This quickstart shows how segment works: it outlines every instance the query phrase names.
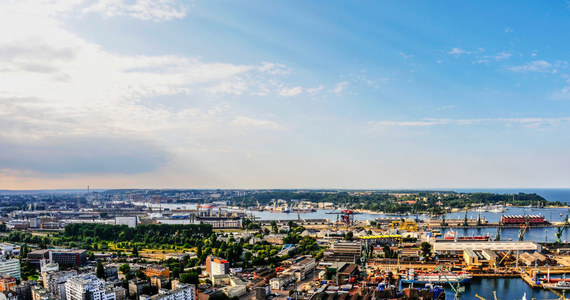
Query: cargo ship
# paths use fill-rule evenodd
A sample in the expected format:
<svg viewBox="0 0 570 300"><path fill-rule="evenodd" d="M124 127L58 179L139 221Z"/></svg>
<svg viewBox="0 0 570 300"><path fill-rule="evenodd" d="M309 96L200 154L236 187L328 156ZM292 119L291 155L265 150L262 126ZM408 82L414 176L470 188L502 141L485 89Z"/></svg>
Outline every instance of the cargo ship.
<svg viewBox="0 0 570 300"><path fill-rule="evenodd" d="M446 240L470 240L487 241L491 238L489 235L483 235L485 236L480 235L468 236L470 235L464 236L457 236L457 233L454 231L449 231L445 233L444 238Z"/></svg>
<svg viewBox="0 0 570 300"><path fill-rule="evenodd" d="M416 273L414 269L409 269L407 273L404 273L401 277L402 283L415 284L437 284L439 285L453 283L451 284L459 283L466 284L470 282L473 277L472 274L464 272L440 272L436 273L432 272L420 272Z"/></svg>

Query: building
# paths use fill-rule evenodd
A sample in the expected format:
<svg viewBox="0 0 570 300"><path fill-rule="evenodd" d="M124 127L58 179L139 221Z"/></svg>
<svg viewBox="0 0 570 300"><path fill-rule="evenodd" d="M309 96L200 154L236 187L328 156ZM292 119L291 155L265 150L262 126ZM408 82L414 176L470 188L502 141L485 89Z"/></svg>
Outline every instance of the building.
<svg viewBox="0 0 570 300"><path fill-rule="evenodd" d="M105 285L105 281L98 279L95 275L91 274L84 274L69 278L65 284L65 290L67 300L115 300L115 294L112 290L106 289Z"/></svg>
<svg viewBox="0 0 570 300"><path fill-rule="evenodd" d="M45 289L59 299L63 300L67 300L66 293L66 289L65 285L69 278L77 276L78 274L76 270L70 270L66 271L54 271L46 272L42 273L42 276Z"/></svg>
<svg viewBox="0 0 570 300"><path fill-rule="evenodd" d="M524 224L528 221L530 225L537 224L543 224L547 223L546 219L542 216L538 215L525 215L527 216L519 215L502 215L500 221L501 224Z"/></svg>
<svg viewBox="0 0 570 300"><path fill-rule="evenodd" d="M292 267L289 268L296 273L294 274L299 274L297 280L300 281L305 279L307 275L308 274L314 271L316 267L316 260L311 257L307 257L290 266Z"/></svg>
<svg viewBox="0 0 570 300"><path fill-rule="evenodd" d="M27 258L30 263L35 264L40 264L42 260L49 260L50 256L50 250L48 249L42 249L38 250L35 250L28 253Z"/></svg>
<svg viewBox="0 0 570 300"><path fill-rule="evenodd" d="M141 280L132 280L134 281L130 281L128 287L129 295L133 296L134 295L143 295L144 293L144 289L149 287L149 283L147 281Z"/></svg>
<svg viewBox="0 0 570 300"><path fill-rule="evenodd" d="M134 216L130 217L115 217L115 225L126 225L131 228L133 228L137 226L139 222L138 217L139 216Z"/></svg>
<svg viewBox="0 0 570 300"><path fill-rule="evenodd" d="M4 291L0 292L0 300L20 300L18 299L19 297L18 295L15 291L9 290L8 291Z"/></svg>
<svg viewBox="0 0 570 300"><path fill-rule="evenodd" d="M85 264L87 260L86 250L74 249L43 249L30 252L27 257L30 262L36 264L40 264L41 261L44 260L61 265L66 266L79 266Z"/></svg>
<svg viewBox="0 0 570 300"><path fill-rule="evenodd" d="M0 246L0 255L1 257L5 257L9 255L12 256L16 257L20 255L20 246L18 245L6 243L1 243Z"/></svg>
<svg viewBox="0 0 570 300"><path fill-rule="evenodd" d="M169 277L170 275L169 268L167 267L162 266L158 265L151 265L153 266L149 266L144 270L141 271L147 276L150 277L160 276L165 277Z"/></svg>
<svg viewBox="0 0 570 300"><path fill-rule="evenodd" d="M17 280L21 280L20 269L20 263L19 259L2 259L0 262L0 274L5 275L7 275L16 278Z"/></svg>
<svg viewBox="0 0 570 300"><path fill-rule="evenodd" d="M86 264L87 260L87 251L78 249L58 249L56 250L50 250L50 261L57 263L60 265L69 266L78 266Z"/></svg>
<svg viewBox="0 0 570 300"><path fill-rule="evenodd" d="M433 244L433 250L437 253L463 253L464 250L478 250L480 251L485 249L498 252L503 251L516 251L527 252L541 251L541 245L530 241L477 241L469 240L465 241L443 240L436 240Z"/></svg>
<svg viewBox="0 0 570 300"><path fill-rule="evenodd" d="M10 290L17 285L16 280L14 277L1 277L0 280L0 292L2 292Z"/></svg>
<svg viewBox="0 0 570 300"><path fill-rule="evenodd" d="M359 241L354 242L342 241L335 241L332 245L330 250L325 253L325 261L343 262L352 263L359 263L362 252L362 243Z"/></svg>
<svg viewBox="0 0 570 300"><path fill-rule="evenodd" d="M56 298L44 288L38 285L36 285L31 287L31 290L32 300L56 300Z"/></svg>
<svg viewBox="0 0 570 300"><path fill-rule="evenodd" d="M151 296L145 295L141 295L138 300L195 300L196 290L195 286L191 284L185 285L180 285L175 289L170 290L162 289L159 290L159 294Z"/></svg>
<svg viewBox="0 0 570 300"><path fill-rule="evenodd" d="M158 290L167 288L167 287L170 283L170 279L169 277L159 276L152 276L154 277L150 277L150 284L153 286L159 287L157 288L160 289Z"/></svg>
<svg viewBox="0 0 570 300"><path fill-rule="evenodd" d="M284 274L277 277L270 279L270 285L272 290L278 290L282 289L291 283L295 281L294 276Z"/></svg>
<svg viewBox="0 0 570 300"><path fill-rule="evenodd" d="M18 295L19 300L32 300L32 297L31 288L38 285L36 281L30 280L32 281L22 281L19 285L12 287L12 290L16 292Z"/></svg>
<svg viewBox="0 0 570 300"><path fill-rule="evenodd" d="M216 257L210 256L208 256L206 260L206 270L209 275L212 276L216 275L229 274L229 272L230 266L228 261L224 259Z"/></svg>
<svg viewBox="0 0 570 300"><path fill-rule="evenodd" d="M105 275L105 279L108 281L113 281L118 280L118 268L115 266L106 266L104 267Z"/></svg>

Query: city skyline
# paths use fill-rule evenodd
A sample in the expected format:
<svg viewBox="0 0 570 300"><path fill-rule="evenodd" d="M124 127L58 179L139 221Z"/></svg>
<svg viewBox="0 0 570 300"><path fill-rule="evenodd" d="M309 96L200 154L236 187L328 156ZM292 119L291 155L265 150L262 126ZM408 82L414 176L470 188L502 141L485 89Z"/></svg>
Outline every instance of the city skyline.
<svg viewBox="0 0 570 300"><path fill-rule="evenodd" d="M307 2L203 1L44 0L0 2L0 179L0 189L119 188L282 188L413 189L471 188L568 187L570 109L569 41L564 38L570 22L568 2L445 2L413 3L362 1Z"/></svg>

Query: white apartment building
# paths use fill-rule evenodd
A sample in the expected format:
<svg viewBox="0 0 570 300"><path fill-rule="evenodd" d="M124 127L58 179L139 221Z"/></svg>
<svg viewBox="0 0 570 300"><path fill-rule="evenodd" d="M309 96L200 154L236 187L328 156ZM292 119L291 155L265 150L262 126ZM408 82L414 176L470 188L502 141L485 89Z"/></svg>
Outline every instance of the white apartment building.
<svg viewBox="0 0 570 300"><path fill-rule="evenodd" d="M183 284L178 286L176 289L171 290L161 289L158 295L149 296L147 295L140 295L138 300L195 300L195 286L192 284Z"/></svg>
<svg viewBox="0 0 570 300"><path fill-rule="evenodd" d="M18 256L20 255L20 246L18 245L6 243L1 243L0 246L0 256L2 257L6 257L7 255Z"/></svg>
<svg viewBox="0 0 570 300"><path fill-rule="evenodd" d="M0 262L0 274L6 274L19 280L21 280L20 267L20 263L19 259L5 259L3 258Z"/></svg>
<svg viewBox="0 0 570 300"><path fill-rule="evenodd" d="M95 275L91 274L84 274L69 278L65 284L66 300L115 300L115 293L111 290L107 290L105 287L105 281L98 279Z"/></svg>
<svg viewBox="0 0 570 300"><path fill-rule="evenodd" d="M55 271L46 272L42 273L44 288L48 290L48 291L58 298L62 300L67 300L66 293L66 287L65 285L68 279L77 276L77 270L70 270L68 271L61 271L53 272Z"/></svg>

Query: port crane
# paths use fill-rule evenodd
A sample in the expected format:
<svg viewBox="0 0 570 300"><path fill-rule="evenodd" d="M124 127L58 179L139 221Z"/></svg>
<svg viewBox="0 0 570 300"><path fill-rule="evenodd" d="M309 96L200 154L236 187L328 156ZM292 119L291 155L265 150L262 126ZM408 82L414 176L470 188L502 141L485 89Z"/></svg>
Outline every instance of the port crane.
<svg viewBox="0 0 570 300"><path fill-rule="evenodd" d="M530 223L530 218L527 214L527 216L525 216L525 223L520 225L519 234L519 241L524 241L524 236L529 227Z"/></svg>
<svg viewBox="0 0 570 300"><path fill-rule="evenodd" d="M564 223L562 226L557 227L557 230L555 234L556 238L556 243L559 244L561 243L561 238L564 231L566 229L570 226L570 222L569 224L568 219L570 212L565 216Z"/></svg>
<svg viewBox="0 0 570 300"><path fill-rule="evenodd" d="M451 282L445 274L445 270L443 265L440 265L434 269L433 272L442 271L442 274L446 280L448 284L452 289L454 293L454 299L457 300L461 299L461 294L465 291L465 287L460 285L462 284L458 281L456 285L455 284Z"/></svg>

